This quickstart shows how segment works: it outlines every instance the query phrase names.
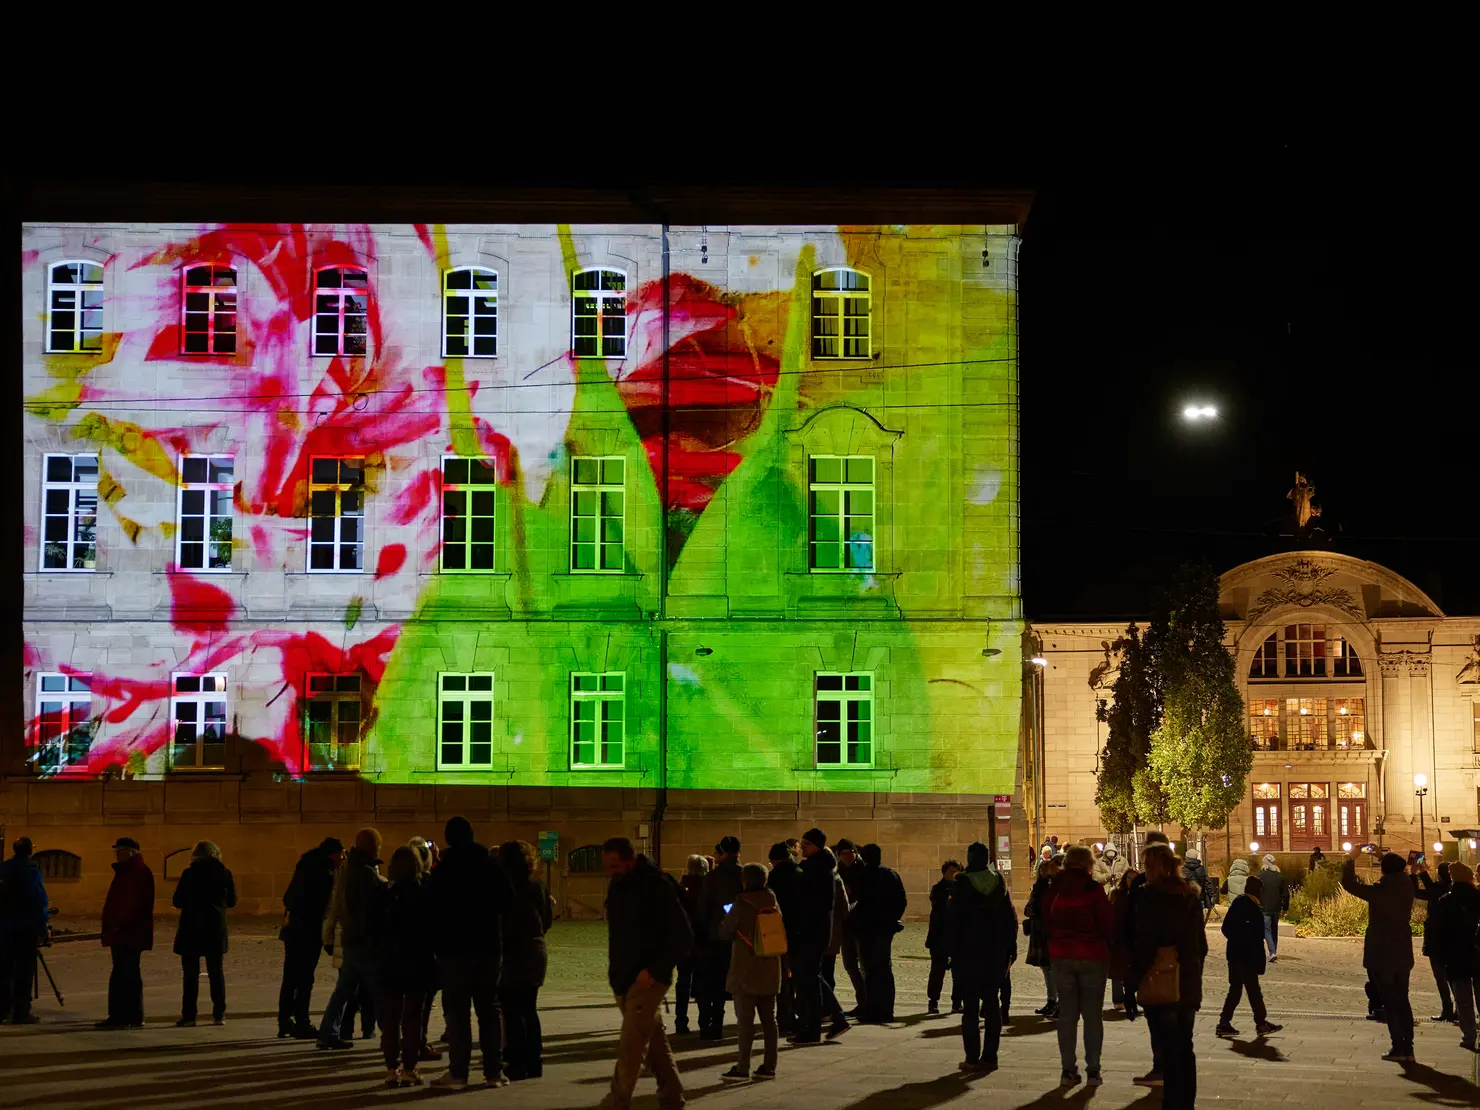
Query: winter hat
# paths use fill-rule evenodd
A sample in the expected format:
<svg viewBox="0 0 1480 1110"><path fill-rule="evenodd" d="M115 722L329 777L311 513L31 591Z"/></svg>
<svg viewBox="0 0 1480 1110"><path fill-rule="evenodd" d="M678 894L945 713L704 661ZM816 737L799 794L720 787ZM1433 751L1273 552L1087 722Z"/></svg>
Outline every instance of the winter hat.
<svg viewBox="0 0 1480 1110"><path fill-rule="evenodd" d="M1406 860L1401 856L1392 852L1388 852L1383 857L1381 863L1381 871L1384 875L1391 874L1400 874L1407 866Z"/></svg>
<svg viewBox="0 0 1480 1110"><path fill-rule="evenodd" d="M790 854L785 843L786 842L777 842L770 847L768 855L768 860L779 862L790 858Z"/></svg>
<svg viewBox="0 0 1480 1110"><path fill-rule="evenodd" d="M983 842L974 842L967 848L967 862L969 868L980 869L988 866L990 859L989 848Z"/></svg>
<svg viewBox="0 0 1480 1110"><path fill-rule="evenodd" d="M378 856L382 842L381 834L375 829L367 827L356 833L354 840L354 848L372 856Z"/></svg>
<svg viewBox="0 0 1480 1110"><path fill-rule="evenodd" d="M1462 862L1454 862L1449 865L1450 877L1452 881L1460 883L1469 883L1473 881L1474 871L1470 866Z"/></svg>
<svg viewBox="0 0 1480 1110"><path fill-rule="evenodd" d="M738 855L741 849L741 843L739 839L731 834L722 838L716 846L716 851L724 853L728 855Z"/></svg>
<svg viewBox="0 0 1480 1110"><path fill-rule="evenodd" d="M449 845L463 843L473 843L473 832L471 824L465 817L455 816L447 820L445 827L445 836Z"/></svg>
<svg viewBox="0 0 1480 1110"><path fill-rule="evenodd" d="M802 839L811 843L819 849L824 849L827 845L827 836L819 829L814 827L810 829L804 834Z"/></svg>
<svg viewBox="0 0 1480 1110"><path fill-rule="evenodd" d="M863 846L860 852L860 854L865 863L871 866L877 866L881 864L882 858L881 848L876 844L871 843Z"/></svg>
<svg viewBox="0 0 1480 1110"><path fill-rule="evenodd" d="M1271 854L1264 854L1262 861L1264 867L1270 869L1277 869L1277 859Z"/></svg>
<svg viewBox="0 0 1480 1110"><path fill-rule="evenodd" d="M1200 861L1200 853L1198 849L1194 848L1189 848L1185 854L1185 858L1190 861Z"/></svg>
<svg viewBox="0 0 1480 1110"><path fill-rule="evenodd" d="M319 846L319 850L328 856L343 851L343 846L340 840L334 837L326 837Z"/></svg>
<svg viewBox="0 0 1480 1110"><path fill-rule="evenodd" d="M851 851L855 850L855 846L851 839L845 837L838 840L835 846L837 852Z"/></svg>
<svg viewBox="0 0 1480 1110"><path fill-rule="evenodd" d="M1263 887L1262 879L1257 876L1250 876L1247 881L1245 887L1245 893L1257 897L1262 893Z"/></svg>
<svg viewBox="0 0 1480 1110"><path fill-rule="evenodd" d="M139 852L140 848L138 841L130 837L119 837L112 846L114 849L123 848L128 848Z"/></svg>

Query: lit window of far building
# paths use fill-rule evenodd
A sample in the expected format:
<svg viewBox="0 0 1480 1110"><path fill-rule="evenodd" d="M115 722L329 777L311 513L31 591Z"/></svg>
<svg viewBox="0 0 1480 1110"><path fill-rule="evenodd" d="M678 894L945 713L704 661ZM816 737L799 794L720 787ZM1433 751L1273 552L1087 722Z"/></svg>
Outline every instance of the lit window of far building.
<svg viewBox="0 0 1480 1110"><path fill-rule="evenodd" d="M48 308L47 351L54 353L99 353L102 349L103 313L103 266L89 261L65 261L52 264L48 271Z"/></svg>
<svg viewBox="0 0 1480 1110"><path fill-rule="evenodd" d="M819 359L866 359L871 357L871 306L870 277L864 272L848 268L834 268L819 271L813 275L813 324L812 355Z"/></svg>
<svg viewBox="0 0 1480 1110"><path fill-rule="evenodd" d="M1330 641L1333 677L1361 677L1363 672L1359 657L1346 638L1336 637Z"/></svg>
<svg viewBox="0 0 1480 1110"><path fill-rule="evenodd" d="M444 456L442 463L442 528L441 567L444 572L485 572L495 570L495 514L497 475L493 460Z"/></svg>
<svg viewBox="0 0 1480 1110"><path fill-rule="evenodd" d="M39 774L53 774L69 768L86 766L93 735L91 713L90 674L40 673L37 678L36 731L34 737L34 749L30 756L34 771Z"/></svg>
<svg viewBox="0 0 1480 1110"><path fill-rule="evenodd" d="M1280 736L1282 729L1282 702L1278 699L1265 699L1255 698L1249 700L1250 728L1251 739L1256 749L1265 750L1278 750L1280 745Z"/></svg>
<svg viewBox="0 0 1480 1110"><path fill-rule="evenodd" d="M843 673L819 672L816 676L815 728L816 734L816 765L820 768L865 768L873 766L873 677L871 673Z"/></svg>
<svg viewBox="0 0 1480 1110"><path fill-rule="evenodd" d="M359 771L361 756L360 728L362 719L361 674L308 674L304 732L307 746L307 768L314 771Z"/></svg>
<svg viewBox="0 0 1480 1110"><path fill-rule="evenodd" d="M1272 847L1278 849L1278 842L1281 835L1279 819L1281 786L1277 783L1256 783L1253 788L1254 810L1254 833L1256 838L1262 841L1267 838L1273 842Z"/></svg>
<svg viewBox="0 0 1480 1110"><path fill-rule="evenodd" d="M444 272L443 331L443 355L449 357L493 358L497 353L497 272L491 269L479 267L464 267Z"/></svg>
<svg viewBox="0 0 1480 1110"><path fill-rule="evenodd" d="M230 570L232 565L232 521L234 478L234 460L232 456L184 456L181 460L181 482L178 494L179 514L177 548L178 566L184 569L203 570Z"/></svg>
<svg viewBox="0 0 1480 1110"><path fill-rule="evenodd" d="M577 357L625 358L627 345L626 296L627 275L619 270L593 268L576 271L572 276L572 352Z"/></svg>
<svg viewBox="0 0 1480 1110"><path fill-rule="evenodd" d="M369 284L367 272L357 268L329 267L318 271L316 275L313 354L318 355L341 355L362 356L368 353Z"/></svg>
<svg viewBox="0 0 1480 1110"><path fill-rule="evenodd" d="M41 549L41 570L92 571L96 569L96 536L98 501L98 456L94 454L71 455L47 454L44 460L43 489L43 533Z"/></svg>
<svg viewBox="0 0 1480 1110"><path fill-rule="evenodd" d="M814 456L809 459L809 530L810 566L813 571L834 572L874 570L874 459L867 456Z"/></svg>
<svg viewBox="0 0 1480 1110"><path fill-rule="evenodd" d="M1249 678L1278 678L1279 672L1278 635L1272 632L1256 650L1249 674Z"/></svg>
<svg viewBox="0 0 1480 1110"><path fill-rule="evenodd" d="M310 482L310 527L308 568L310 572L357 572L363 570L364 520L364 458L315 457L311 459Z"/></svg>
<svg viewBox="0 0 1480 1110"><path fill-rule="evenodd" d="M1327 698L1295 698L1286 698L1286 738L1290 750L1326 750L1328 744Z"/></svg>
<svg viewBox="0 0 1480 1110"><path fill-rule="evenodd" d="M493 731L494 675L490 672L474 673L443 673L439 675L438 708L438 770L474 770L491 768L493 756Z"/></svg>
<svg viewBox="0 0 1480 1110"><path fill-rule="evenodd" d="M623 672L573 673L571 677L571 769L622 769L625 765L625 676Z"/></svg>
<svg viewBox="0 0 1480 1110"><path fill-rule="evenodd" d="M1329 823L1330 791L1327 783L1293 783L1288 785L1290 804L1291 851L1306 851L1318 845L1329 847L1330 834Z"/></svg>
<svg viewBox="0 0 1480 1110"><path fill-rule="evenodd" d="M574 457L571 463L571 571L585 573L615 573L624 570L625 502L625 465L622 456L607 457Z"/></svg>
<svg viewBox="0 0 1480 1110"><path fill-rule="evenodd" d="M237 274L234 268L218 265L191 266L185 270L182 306L182 352L186 354L231 354L236 352L237 302Z"/></svg>
<svg viewBox="0 0 1480 1110"><path fill-rule="evenodd" d="M1360 697L1331 699L1330 730L1332 747L1339 749L1362 749L1368 747L1365 723L1365 699Z"/></svg>
<svg viewBox="0 0 1480 1110"><path fill-rule="evenodd" d="M1343 840L1358 840L1365 837L1368 828L1365 818L1366 786L1364 782L1337 783L1337 836Z"/></svg>
<svg viewBox="0 0 1480 1110"><path fill-rule="evenodd" d="M1295 624L1286 626L1284 634L1285 646L1285 677L1324 677L1326 673L1326 641L1325 626L1320 624Z"/></svg>
<svg viewBox="0 0 1480 1110"><path fill-rule="evenodd" d="M219 769L224 767L228 704L225 674L175 673L172 677L173 692L171 702L172 740L170 750L170 766L174 769Z"/></svg>

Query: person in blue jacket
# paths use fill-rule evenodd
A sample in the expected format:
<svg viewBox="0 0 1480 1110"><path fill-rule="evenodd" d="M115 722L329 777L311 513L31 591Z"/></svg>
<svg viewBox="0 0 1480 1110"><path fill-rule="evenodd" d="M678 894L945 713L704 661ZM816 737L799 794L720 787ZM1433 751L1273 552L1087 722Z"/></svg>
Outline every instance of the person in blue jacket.
<svg viewBox="0 0 1480 1110"><path fill-rule="evenodd" d="M33 860L33 846L30 838L22 837L13 843L13 856L0 865L0 976L0 1021L7 1015L12 1024L33 1024L39 1020L31 1010L32 986L36 971L38 946L45 934L49 918L49 902L40 870Z"/></svg>

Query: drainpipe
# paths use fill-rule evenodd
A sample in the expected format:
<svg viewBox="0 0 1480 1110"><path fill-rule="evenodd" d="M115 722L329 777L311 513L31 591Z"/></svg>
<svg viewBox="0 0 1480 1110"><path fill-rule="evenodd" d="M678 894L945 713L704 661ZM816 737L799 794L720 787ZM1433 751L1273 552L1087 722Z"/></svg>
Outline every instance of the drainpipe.
<svg viewBox="0 0 1480 1110"><path fill-rule="evenodd" d="M659 624L659 703L658 724L659 770L655 806L652 816L650 846L654 864L662 867L662 825L667 807L668 759L668 717L667 690L669 659L666 605L668 589L668 536L666 509L669 480L670 413L669 408L669 350L671 306L671 263L668 225L665 221L661 231L662 289L662 322L663 368L661 386L661 472L658 492L660 517L658 532L659 581L658 616Z"/></svg>

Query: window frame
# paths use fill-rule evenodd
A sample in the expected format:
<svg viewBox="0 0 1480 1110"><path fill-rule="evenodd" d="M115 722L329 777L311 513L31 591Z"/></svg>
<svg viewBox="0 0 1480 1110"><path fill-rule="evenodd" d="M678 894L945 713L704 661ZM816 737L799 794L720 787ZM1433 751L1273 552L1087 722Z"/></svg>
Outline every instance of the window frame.
<svg viewBox="0 0 1480 1110"><path fill-rule="evenodd" d="M877 519L878 513L878 459L872 455L846 455L812 454L807 456L807 555L809 572L819 574L854 574L869 575L877 573L878 561ZM821 519L836 519L840 539L826 542L837 545L840 564L846 563L853 555L858 542L851 538L853 534L847 527L849 521L863 515L848 512L850 495L866 491L870 498L868 546L870 561L868 566L848 566L824 567L818 565L817 550L821 542L816 537L816 520ZM818 481L815 464L820 460L834 460L841 463L841 480L835 483ZM870 465L870 480L866 483L848 481L848 463L867 459ZM818 491L838 493L838 512L834 514L819 514L816 507Z"/></svg>
<svg viewBox="0 0 1480 1110"><path fill-rule="evenodd" d="M365 455L316 455L310 457L308 478L309 490L308 518L309 532L306 541L306 571L313 574L363 574L365 569L366 527L367 520L366 507ZM360 481L356 483L339 480L332 483L316 481L314 475L315 463L326 458L336 460L336 479L341 478L343 473L342 463L358 459L360 465ZM359 537L353 544L358 550L359 567L340 567L341 550L345 546L342 524L347 518L359 521ZM316 512L314 508L314 493L334 491L335 512L332 518ZM334 538L328 541L314 539L314 522L319 519L332 519L334 523ZM333 553L333 567L316 567L312 564L315 547L329 546ZM343 508L343 494L357 491L361 500L358 514L346 517Z"/></svg>
<svg viewBox="0 0 1480 1110"><path fill-rule="evenodd" d="M1473 749L1475 753L1480 754L1480 698L1476 698L1472 703L1472 719L1473 741Z"/></svg>
<svg viewBox="0 0 1480 1110"><path fill-rule="evenodd" d="M234 568L235 454L188 454L179 457L179 484L177 489L175 561L178 568L204 574L230 573ZM202 513L190 516L200 516L204 522L201 566L188 566L185 561L185 496L187 492L200 492L204 494ZM214 513L211 494L227 492L229 511L225 518L229 529L225 545L229 554L227 565L223 567L209 567L211 546L221 546L221 541L211 538L212 524L221 518ZM196 459L206 459L208 481L204 482L188 482L186 478L186 461ZM215 460L229 460L232 482L209 482Z"/></svg>
<svg viewBox="0 0 1480 1110"><path fill-rule="evenodd" d="M364 702L366 689L364 672L358 670L347 672L309 672L305 674L301 710L304 772L314 774L342 772L358 772L362 770L363 738L367 719ZM313 706L330 706L329 728L331 739L327 744L315 744L313 737ZM314 746L326 748L337 757L346 747L354 748L354 759L343 759L340 766L332 756L324 766L316 764L313 757ZM355 708L354 720L347 722L342 719L341 706L352 703ZM355 739L346 744L342 739L342 729L347 724L353 724ZM314 690L315 680L329 680L329 689ZM354 688L341 688L341 683L354 679Z"/></svg>
<svg viewBox="0 0 1480 1110"><path fill-rule="evenodd" d="M874 671L816 671L813 675L814 724L813 731L813 759L815 769L832 771L871 770L876 766L878 751L878 720L876 710L877 678ZM859 742L848 738L848 725L862 723L862 718L850 719L848 710L840 707L866 703L867 709L869 759L865 762L847 759L849 748ZM839 761L824 761L821 754L823 717L821 704L824 700L837 702L840 708L836 719L839 726ZM867 679L867 689L848 689L848 679ZM822 679L842 679L838 689L822 689Z"/></svg>
<svg viewBox="0 0 1480 1110"><path fill-rule="evenodd" d="M187 358L233 356L237 353L239 340L240 301L239 272L234 265L218 262L199 262L183 265L181 272L180 333L180 354ZM189 274L200 269L208 269L212 280L218 270L230 275L230 285L217 285L214 280L204 286L190 284ZM206 350L188 350L188 336L200 334L206 335ZM189 330L189 317L203 314L206 319L205 333ZM191 296L203 296L208 299L204 311L192 311L189 306ZM217 329L218 316L230 315L230 330ZM218 349L216 339L229 335L230 349ZM227 296L231 298L230 308L224 309L218 306L217 298Z"/></svg>
<svg viewBox="0 0 1480 1110"><path fill-rule="evenodd" d="M1267 838L1282 844L1284 835L1281 827L1281 811L1284 799L1282 783L1257 783L1251 787L1253 806L1251 827L1255 838L1263 841ZM1274 790L1273 796L1262 796L1258 793L1261 788ZM1264 829L1258 828L1262 818L1265 825Z"/></svg>
<svg viewBox="0 0 1480 1110"><path fill-rule="evenodd" d="M570 708L567 754L571 771L618 771L626 769L626 694L628 690L625 671L571 671L568 688ZM589 743L577 739L577 726L583 723L577 708L581 705L599 705L590 722L595 728L591 743L596 762L578 762L578 744ZM620 733L621 760L614 762L598 758L606 754L610 743L605 733L606 726L617 725ZM596 690L578 689L580 679L596 679ZM613 722L607 707L613 705L620 706L620 718ZM620 683L620 689L612 690L606 688L608 682L614 679Z"/></svg>
<svg viewBox="0 0 1480 1110"><path fill-rule="evenodd" d="M226 739L230 732L231 713L228 680L225 672L215 671L202 672L172 671L170 678L170 734L167 751L170 771L204 772L225 770ZM178 707L182 702L203 706L218 700L223 706L221 737L215 742L220 745L223 759L218 763L180 764L177 760L179 718ZM212 691L179 691L178 684L180 679L212 680L220 685ZM198 731L193 745L198 759L203 758L206 742ZM202 708L199 720L192 722L200 730L207 720Z"/></svg>
<svg viewBox="0 0 1480 1110"><path fill-rule="evenodd" d="M47 573L95 573L98 568L98 545L99 498L97 477L91 483L75 481L78 459L93 459L95 472L101 475L100 454L96 452L82 452L75 454L48 452L42 455L40 533L38 547L38 570ZM59 515L48 510L48 493L55 490L68 492L67 527L67 538L63 540L66 566L47 566L47 528L48 519ZM93 501L92 516L92 566L74 566L76 547L89 545L77 539L79 522L83 517L79 504L79 496L90 491ZM56 458L68 459L73 480L63 482L50 479L51 460Z"/></svg>
<svg viewBox="0 0 1480 1110"><path fill-rule="evenodd" d="M589 266L570 271L571 312L571 355L578 359L626 359L630 341L630 323L628 319L630 276L626 270L610 266ZM577 288L577 277L588 273L598 274L597 287L593 289ZM577 320L594 318L596 322L595 335L580 335L577 328ZM607 290L602 277L605 273L620 275L622 283L621 290ZM608 336L605 323L610 319L622 319L622 331L620 337ZM597 302L595 314L577 312L579 298L593 299ZM595 353L583 354L577 349L581 339L594 339L598 348ZM620 301L621 314L607 312L605 303L612 300ZM610 353L606 350L608 341L620 338L620 352Z"/></svg>
<svg viewBox="0 0 1480 1110"><path fill-rule="evenodd" d="M582 575L621 574L626 572L627 551L625 542L627 533L626 509L628 502L625 480L629 465L625 455L579 455L570 457L568 476L570 488L568 558L569 573ZM578 540L578 519L591 519L589 514L577 515L578 495L583 493L596 495L595 538L590 540ZM598 482L577 482L577 466L584 462L595 462L598 467ZM593 545L597 553L594 567L577 567L577 549ZM620 516L606 513L607 495L619 491L623 500ZM606 481L607 463L618 462L622 468L622 479L620 483ZM620 540L610 541L603 538L607 532L606 524L613 519L619 521L621 534ZM605 567L607 550L615 546L620 556L620 566Z"/></svg>
<svg viewBox="0 0 1480 1110"><path fill-rule="evenodd" d="M494 769L494 756L496 752L494 725L497 720L496 687L496 673L492 671L437 671L437 698L436 765L438 771L484 771ZM481 762L450 763L444 760L445 728L449 722L445 713L445 706L454 701L463 707L460 718L461 730L460 744L465 757L469 757L476 742L471 737L471 724L480 723L466 711L470 705L486 700L488 704L488 760ZM468 688L471 679L487 680L487 690L473 690ZM463 690L447 689L446 681L448 679L463 679Z"/></svg>
<svg viewBox="0 0 1480 1110"><path fill-rule="evenodd" d="M334 264L317 267L314 272L313 305L311 328L310 357L332 358L337 357L362 358L370 357L370 320L372 296L368 268L363 266ZM363 337L365 350L355 351L346 350L346 339L351 334L346 327L346 319L362 316L364 321ZM364 297L364 312L346 313L345 306L347 298L359 295ZM344 283L345 275L358 274L364 279L363 291L358 292ZM336 297L337 305L333 312L321 311L320 299L323 295ZM319 331L320 317L331 317L337 320L336 331ZM331 351L320 351L320 336L335 335L335 349ZM324 275L331 272L339 274L339 284L331 287L321 283Z"/></svg>
<svg viewBox="0 0 1480 1110"><path fill-rule="evenodd" d="M58 774L79 766L87 768L86 758L80 761L61 757L73 749L72 738L80 729L85 730L86 742L84 753L90 752L99 718L95 719L92 713L91 673L77 672L44 671L37 673L35 686L36 732L30 755L31 764L39 774ZM59 711L63 726L55 741L59 757L52 765L43 765L41 755L45 748L42 736L44 705L49 702L60 703ZM63 689L49 691L44 689L47 680L60 680ZM76 705L86 704L86 714L79 723L75 717ZM74 682L83 684L81 689L73 689Z"/></svg>
<svg viewBox="0 0 1480 1110"><path fill-rule="evenodd" d="M442 273L441 355L445 358L476 359L492 359L498 357L498 309L499 305L498 270L492 267L471 265L451 267ZM468 322L470 330L465 337L471 350L462 354L453 354L449 349L451 338L448 325L451 314L449 310L450 302L456 297L464 297L469 301L467 312L459 315ZM492 301L493 330L490 336L493 351L481 354L473 351L479 337L476 332L476 322L480 317L472 302L481 295L482 299ZM468 273L472 275L491 275L493 280L492 292L480 291L472 284L465 290L449 288L448 279L456 273Z"/></svg>
<svg viewBox="0 0 1480 1110"><path fill-rule="evenodd" d="M94 260L73 258L60 260L47 264L47 279L45 333L45 352L51 354L74 354L97 355L103 352L103 316L106 300L105 281L107 264ZM74 338L71 347L60 347L55 344L56 329L53 324L56 313L61 310L56 303L57 294L70 291L77 299L73 305L74 326L69 331ZM55 275L57 270L65 266L92 267L98 269L97 281L57 282ZM85 327L82 319L83 313L97 312L97 327L93 329ZM83 299L87 293L97 293L97 308L88 308ZM85 346L84 339L90 332L96 335L98 344L94 347ZM88 271L80 270L79 276L85 275Z"/></svg>
<svg viewBox="0 0 1480 1110"><path fill-rule="evenodd" d="M497 459L489 457L474 458L447 453L441 456L440 481L438 573L455 574L483 574L498 573L499 557L498 531L499 515L497 502L500 479ZM485 543L491 548L490 567L469 567L474 547ZM450 481L447 476L448 462L466 462L469 470L469 482ZM450 518L447 508L447 493L461 493L466 494L463 513ZM448 567L446 558L449 542L463 547L464 567ZM489 539L485 541L472 538L474 520L489 519ZM488 514L474 514L474 494L488 494L491 510ZM448 541L448 519L461 521L466 539ZM474 465L481 465L493 475L490 483L473 483Z"/></svg>
<svg viewBox="0 0 1480 1110"><path fill-rule="evenodd" d="M811 358L817 361L866 361L873 358L872 339L873 274L857 267L842 265L818 268L811 274ZM851 273L863 279L864 288L826 289L819 285L825 274ZM864 320L864 331L862 337L845 335L844 323L847 319L860 319ZM838 331L832 335L825 334L818 324L825 320L836 320ZM848 303L864 304L865 312L850 316L846 311ZM847 343L857 343L861 337L864 353L848 353ZM836 353L823 353L821 345L830 340L837 344ZM825 312L820 309L831 304L835 311Z"/></svg>

